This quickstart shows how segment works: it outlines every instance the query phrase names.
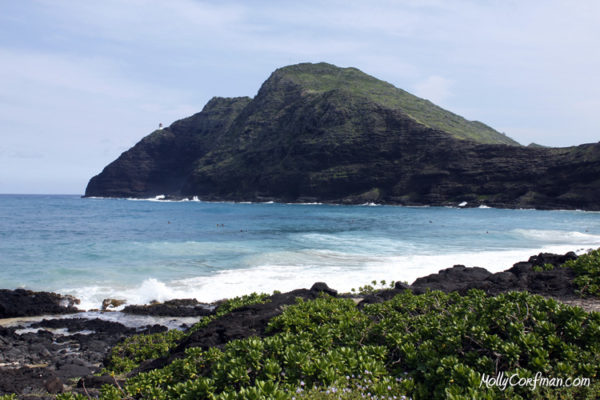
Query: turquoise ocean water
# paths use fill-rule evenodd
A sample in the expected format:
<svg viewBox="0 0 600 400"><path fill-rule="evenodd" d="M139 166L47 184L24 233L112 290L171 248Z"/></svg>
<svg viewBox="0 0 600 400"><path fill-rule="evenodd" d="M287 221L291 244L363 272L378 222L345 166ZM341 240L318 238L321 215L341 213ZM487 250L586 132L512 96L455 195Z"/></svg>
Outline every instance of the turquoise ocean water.
<svg viewBox="0 0 600 400"><path fill-rule="evenodd" d="M314 281L324 281L338 290L348 290L376 279L412 281L418 277L458 264L484 267L494 272L502 270L541 251L564 252L600 247L600 213L573 211L548 211L425 207L305 205L301 204L259 204L184 202L113 199L82 199L78 196L0 195L0 288L27 288L75 295L82 300L81 308L97 308L105 297L123 298L132 303L194 297L201 301L210 301L256 291L288 290L311 285Z"/></svg>

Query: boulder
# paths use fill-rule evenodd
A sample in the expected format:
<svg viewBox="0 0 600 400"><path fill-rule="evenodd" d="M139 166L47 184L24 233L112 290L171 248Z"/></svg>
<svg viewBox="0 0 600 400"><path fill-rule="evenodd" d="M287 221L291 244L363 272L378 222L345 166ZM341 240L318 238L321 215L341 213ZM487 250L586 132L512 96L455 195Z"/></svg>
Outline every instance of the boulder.
<svg viewBox="0 0 600 400"><path fill-rule="evenodd" d="M357 305L358 308L361 309L366 305L369 304L375 304L384 302L384 299L380 296L376 294L370 294L363 297L363 298Z"/></svg>
<svg viewBox="0 0 600 400"><path fill-rule="evenodd" d="M52 394L56 394L64 392L63 391L63 384L62 380L58 377L56 376L51 378L44 382L44 386L48 393Z"/></svg>
<svg viewBox="0 0 600 400"><path fill-rule="evenodd" d="M567 261L571 260L575 260L578 256L573 252L569 252L563 255L550 253L540 253L537 255L531 256L528 261L530 263L534 266L543 266L546 264L551 264L555 266L561 265Z"/></svg>
<svg viewBox="0 0 600 400"><path fill-rule="evenodd" d="M104 311L109 311L110 309L114 309L122 305L126 304L126 300L108 298L103 300L101 310Z"/></svg>
<svg viewBox="0 0 600 400"><path fill-rule="evenodd" d="M410 285L409 285L405 283L400 281L396 281L398 282L395 282L394 287L397 290L410 290Z"/></svg>
<svg viewBox="0 0 600 400"><path fill-rule="evenodd" d="M310 290L313 292L323 292L332 296L337 296L337 290L329 288L327 284L323 282L317 282L312 285L312 286Z"/></svg>
<svg viewBox="0 0 600 400"><path fill-rule="evenodd" d="M532 293L548 296L575 297L577 288L573 283L575 275L572 269L559 267L549 270L535 271L534 267L541 267L547 264L558 266L569 260L577 259L577 254L570 252L563 255L557 254L543 253L530 257L528 261L515 263L511 269L493 274L482 268L477 267L469 268L462 265L456 265L451 268L445 269L433 274L417 279L410 288L415 294L423 293L428 290L440 290L446 292L457 291L462 294L466 293L469 289L477 289L484 290L489 296L509 291L528 291Z"/></svg>
<svg viewBox="0 0 600 400"><path fill-rule="evenodd" d="M533 264L530 262L519 262L512 265L514 266L507 271L510 272L518 276L529 273L533 271Z"/></svg>
<svg viewBox="0 0 600 400"><path fill-rule="evenodd" d="M441 290L447 292L456 291L463 292L473 287L473 283L482 281L493 275L484 268L476 267L466 267L463 265L456 265L451 268L445 269L436 274L431 274L425 277L419 278L411 285L411 289L421 289L417 292L422 292L426 289L437 290Z"/></svg>
<svg viewBox="0 0 600 400"><path fill-rule="evenodd" d="M122 312L132 314L141 315L162 316L185 317L200 317L212 314L214 307L207 304L198 302L196 299L177 299L173 300L170 300L163 303L155 303L148 305L129 305L124 308Z"/></svg>
<svg viewBox="0 0 600 400"><path fill-rule="evenodd" d="M59 294L48 292L38 292L22 289L10 290L4 289L0 289L0 318L6 318L41 315L52 314L63 314L80 312L75 306L81 302L72 296Z"/></svg>

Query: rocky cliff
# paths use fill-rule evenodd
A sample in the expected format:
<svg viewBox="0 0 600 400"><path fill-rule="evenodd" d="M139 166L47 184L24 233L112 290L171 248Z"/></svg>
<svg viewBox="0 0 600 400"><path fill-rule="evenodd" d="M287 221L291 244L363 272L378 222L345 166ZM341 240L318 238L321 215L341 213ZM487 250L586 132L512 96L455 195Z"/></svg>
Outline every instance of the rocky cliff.
<svg viewBox="0 0 600 400"><path fill-rule="evenodd" d="M482 123L470 121L353 68L341 68L322 63L294 65L276 70L263 85L254 98L213 98L201 112L147 136L90 180L85 195L109 197L150 197L163 194L175 197L193 197L208 200L362 203L367 202L412 205L455 205L465 202L470 206L600 209L600 143L567 148L525 147Z"/></svg>

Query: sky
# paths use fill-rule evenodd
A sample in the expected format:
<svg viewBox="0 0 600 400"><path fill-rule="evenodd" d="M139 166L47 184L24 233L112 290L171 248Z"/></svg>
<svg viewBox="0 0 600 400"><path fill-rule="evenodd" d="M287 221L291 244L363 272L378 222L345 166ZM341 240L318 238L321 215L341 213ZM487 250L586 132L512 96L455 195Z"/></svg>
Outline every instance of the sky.
<svg viewBox="0 0 600 400"><path fill-rule="evenodd" d="M200 111L212 96L253 96L274 69L302 62L327 62L343 67L354 67L437 104L468 119L482 121L525 145L533 142L549 146L568 146L600 141L600 0L399 0L247 1L157 0L0 0L0 193L83 194L88 180L161 123L166 125Z"/></svg>

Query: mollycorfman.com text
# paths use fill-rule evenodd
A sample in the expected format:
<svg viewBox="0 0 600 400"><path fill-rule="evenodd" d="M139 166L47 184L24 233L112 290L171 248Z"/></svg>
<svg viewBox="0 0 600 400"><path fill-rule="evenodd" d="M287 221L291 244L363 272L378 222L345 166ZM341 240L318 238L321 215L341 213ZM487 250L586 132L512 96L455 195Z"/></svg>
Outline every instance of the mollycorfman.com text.
<svg viewBox="0 0 600 400"><path fill-rule="evenodd" d="M497 387L501 390L505 390L507 387L522 386L520 387L526 386L533 390L537 387L578 387L589 386L591 382L590 378L572 377L561 378L553 377L544 377L540 371L533 377L521 377L517 374L513 374L507 377L504 372L500 372L498 375L494 376L482 374L480 386L481 387L485 385L488 388Z"/></svg>

